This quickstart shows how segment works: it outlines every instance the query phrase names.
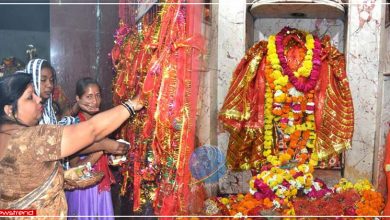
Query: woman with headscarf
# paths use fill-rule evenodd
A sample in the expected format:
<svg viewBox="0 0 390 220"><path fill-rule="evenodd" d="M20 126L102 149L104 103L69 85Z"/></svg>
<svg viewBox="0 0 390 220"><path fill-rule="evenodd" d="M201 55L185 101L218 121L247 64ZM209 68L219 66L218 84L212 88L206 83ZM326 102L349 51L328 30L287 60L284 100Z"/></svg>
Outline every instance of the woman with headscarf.
<svg viewBox="0 0 390 220"><path fill-rule="evenodd" d="M26 72L32 75L34 92L42 98L44 112L43 110L42 120L41 118L40 124L57 124L57 121L54 109L53 108L53 101L52 94L54 90L55 81L56 81L55 71L53 67L49 63L49 62L43 59L34 59L30 60L26 67Z"/></svg>
<svg viewBox="0 0 390 220"><path fill-rule="evenodd" d="M42 99L36 95L33 88L31 75L24 73L17 73L5 77L0 80L0 196L0 209L33 209L37 210L38 215L65 216L67 211L67 206L63 189L63 171L58 161L79 151L89 145L102 139L117 128L132 115L143 107L138 99L129 100L111 109L96 115L84 122L74 125L67 126L49 125L38 125L43 113Z"/></svg>
<svg viewBox="0 0 390 220"><path fill-rule="evenodd" d="M39 123L42 124L50 124L69 125L77 123L76 118L74 117L64 117L58 122L56 116L53 106L53 94L56 83L56 73L54 69L47 60L43 59L31 59L26 66L26 72L32 75L33 83L34 93L42 98L43 112L42 118ZM120 155L127 153L127 146L124 144L106 138L84 149L82 153L89 153L103 150L109 153ZM88 103L84 104L81 100L72 106L64 110L64 115L77 115L81 107L84 109L88 109L92 113L96 113L99 109L88 105Z"/></svg>
<svg viewBox="0 0 390 220"><path fill-rule="evenodd" d="M55 108L54 107L53 92L54 94L56 83L56 73L54 69L47 60L43 59L31 59L26 66L26 73L32 74L33 80L33 85L35 93L41 97L42 99L44 109L43 116L39 124L58 124L64 125L71 124L66 120L70 120L72 118L63 118L63 120L57 121ZM80 108L79 103L75 103L73 106L58 106L59 108L63 107L66 109L59 109L63 114L59 115L59 119L60 118L65 115L76 115ZM95 108L94 111L98 111ZM84 103L80 103L82 105Z"/></svg>

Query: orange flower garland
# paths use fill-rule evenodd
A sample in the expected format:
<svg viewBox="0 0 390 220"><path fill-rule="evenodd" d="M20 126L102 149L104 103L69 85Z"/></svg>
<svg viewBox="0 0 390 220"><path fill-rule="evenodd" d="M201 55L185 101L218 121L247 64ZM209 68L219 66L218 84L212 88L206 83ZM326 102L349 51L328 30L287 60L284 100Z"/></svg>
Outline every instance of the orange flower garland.
<svg viewBox="0 0 390 220"><path fill-rule="evenodd" d="M384 200L382 195L378 192L377 192L370 190L365 190L362 192L362 196L361 201L356 204L357 209L356 210L356 214L360 216L376 216L380 215L380 211L384 208Z"/></svg>
<svg viewBox="0 0 390 220"><path fill-rule="evenodd" d="M256 199L249 193L245 195L245 196L243 199L236 203L231 205L230 214L232 216L234 216L240 213L245 216L246 215L248 215L248 212L255 208L260 206L265 205L268 207L270 202L271 204L273 203L269 201L268 203Z"/></svg>

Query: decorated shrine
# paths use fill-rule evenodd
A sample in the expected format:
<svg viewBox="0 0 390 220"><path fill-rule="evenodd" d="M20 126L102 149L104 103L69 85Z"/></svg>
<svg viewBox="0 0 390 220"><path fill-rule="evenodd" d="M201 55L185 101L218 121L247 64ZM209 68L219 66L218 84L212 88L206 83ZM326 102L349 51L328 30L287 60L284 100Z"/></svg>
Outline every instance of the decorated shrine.
<svg viewBox="0 0 390 220"><path fill-rule="evenodd" d="M115 43L111 55L116 75L113 81L114 102L118 103L139 93L146 100L147 106L142 112L122 127L119 136L130 141L133 147L128 156L134 160L122 165L121 195L132 190L130 199L134 201L133 211L141 213L146 204L152 204L156 215L194 215L243 217L253 216L377 216L383 213L385 197L368 178L345 178L346 151L353 149L353 135L356 128L356 108L345 56L340 45L334 45L335 39L327 33L319 34L319 26L316 32L303 28L297 28L287 22L277 31L250 45L233 68L225 70L224 75L231 79L224 90L227 95L217 97L220 107L214 120L218 119L223 132L230 134L223 137L218 134L218 141L226 139L226 155L218 158L226 158L220 164L225 164L228 172L217 164L215 170L200 172L192 162L197 148L208 143L200 139L213 133L210 127L208 135L197 128L202 120L202 114L210 113L201 110L205 96L212 94L202 94L208 75L197 70L214 65L212 61L202 62L201 56L215 54L207 39L214 38L201 30L201 26L212 28L214 24L210 17L213 7L198 8L187 5L167 5L157 7L158 16L144 16L136 26L128 26L129 15L122 17L115 35ZM212 180L219 171L217 185L222 186L227 182L230 174L247 186L247 190L235 190L225 193L210 192L216 183ZM323 174L317 170L333 171L330 177ZM234 176L243 172L250 174L248 178ZM339 7L334 15L336 20L341 12ZM206 23L197 24L202 16ZM259 9L253 9L258 3L251 6L254 14ZM223 149L223 144L217 147Z"/></svg>
<svg viewBox="0 0 390 220"><path fill-rule="evenodd" d="M35 118L28 126L59 127L55 124L75 127L114 106L125 121L103 139L89 139L96 141L63 159L62 139L55 144L61 147L61 157L54 155L55 172L47 172L50 176L43 185L23 175L13 175L18 184L9 184L10 178L0 178L0 211L22 206L41 214L43 209L60 211L61 218L86 217L112 219L116 216L149 219L180 219L217 218L259 219L352 218L357 219L390 218L390 4L388 0L205 0L136 0L89 1L83 5L70 0L52 0L30 6L2 2L0 33L0 79L11 79L16 72L31 70L35 96L36 114L22 113ZM13 116L2 114L0 152L8 156L0 159L0 174L10 175L19 172L18 167L11 167L15 158L24 168L23 172L36 175L35 166L24 166L32 161L18 158L25 150L9 156L7 145L12 136L2 129L18 121L18 100L11 105L2 94L2 103ZM42 113L49 110L52 125L34 125ZM107 130L114 120L100 127ZM84 96L87 91L94 92L94 97ZM28 55L28 60L17 59L22 55ZM34 162L47 166L47 160ZM47 138L42 141L53 142L53 136ZM107 118L100 118L98 125Z"/></svg>

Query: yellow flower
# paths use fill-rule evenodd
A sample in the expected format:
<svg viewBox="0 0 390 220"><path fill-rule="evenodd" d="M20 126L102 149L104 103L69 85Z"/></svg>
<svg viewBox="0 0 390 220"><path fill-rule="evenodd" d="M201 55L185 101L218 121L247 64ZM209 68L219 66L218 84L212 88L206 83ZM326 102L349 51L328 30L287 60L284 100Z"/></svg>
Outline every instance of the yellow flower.
<svg viewBox="0 0 390 220"><path fill-rule="evenodd" d="M266 117L265 122L265 124L267 124L271 125L272 123L272 117ZM267 113L266 112L266 114L267 114Z"/></svg>
<svg viewBox="0 0 390 220"><path fill-rule="evenodd" d="M268 156L267 157L267 161L271 163L273 166L279 166L280 164L280 162L276 156L270 155Z"/></svg>
<svg viewBox="0 0 390 220"><path fill-rule="evenodd" d="M272 67L274 70L278 70L281 71L282 69L282 67L278 64L274 64L276 65L272 65Z"/></svg>
<svg viewBox="0 0 390 220"><path fill-rule="evenodd" d="M311 114L307 116L307 120L310 121L314 121L315 120L314 115Z"/></svg>
<svg viewBox="0 0 390 220"><path fill-rule="evenodd" d="M282 77L282 75L281 71L277 70L274 70L272 73L273 78L276 79Z"/></svg>
<svg viewBox="0 0 390 220"><path fill-rule="evenodd" d="M309 142L306 143L306 147L312 149L314 148L314 142L307 141Z"/></svg>
<svg viewBox="0 0 390 220"><path fill-rule="evenodd" d="M245 196L244 195L240 193L240 194L237 195L237 198L240 202L243 198L244 199Z"/></svg>
<svg viewBox="0 0 390 220"><path fill-rule="evenodd" d="M292 127L287 127L285 130L285 134L292 134L295 130L295 126L290 126Z"/></svg>
<svg viewBox="0 0 390 220"><path fill-rule="evenodd" d="M295 196L297 194L298 190L295 188L294 187L291 191L291 195Z"/></svg>
<svg viewBox="0 0 390 220"><path fill-rule="evenodd" d="M279 64L279 60L275 59L272 59L271 57L270 62L272 65L276 65Z"/></svg>
<svg viewBox="0 0 390 220"><path fill-rule="evenodd" d="M266 124L264 127L266 130L271 129L272 129L273 126L270 124Z"/></svg>
<svg viewBox="0 0 390 220"><path fill-rule="evenodd" d="M268 52L271 53L276 53L276 48L268 48Z"/></svg>
<svg viewBox="0 0 390 220"><path fill-rule="evenodd" d="M225 205L229 204L229 199L224 197L225 198L221 198L220 201L221 203Z"/></svg>
<svg viewBox="0 0 390 220"><path fill-rule="evenodd" d="M342 189L345 190L352 189L353 188L353 184L350 182L346 182L345 185L342 186Z"/></svg>
<svg viewBox="0 0 390 220"><path fill-rule="evenodd" d="M269 184L269 186L271 189L275 187L276 185L277 187L277 183L275 181L271 181Z"/></svg>
<svg viewBox="0 0 390 220"><path fill-rule="evenodd" d="M283 154L282 153L279 157L279 160L283 163L290 160L291 159L291 155L290 155L286 153Z"/></svg>
<svg viewBox="0 0 390 220"><path fill-rule="evenodd" d="M312 35L311 34L307 34L306 37L306 43L305 45L307 49L306 55L305 55L303 64L302 65L294 74L296 77L302 77L300 76L306 77L310 76L311 71L312 69L313 53L312 49L314 48L314 39Z"/></svg>
<svg viewBox="0 0 390 220"><path fill-rule="evenodd" d="M317 161L318 161L319 157L318 159L318 154L315 152L314 151L311 155L311 159Z"/></svg>
<svg viewBox="0 0 390 220"><path fill-rule="evenodd" d="M284 181L283 180L282 176L278 175L277 174L275 182L279 184L280 184Z"/></svg>
<svg viewBox="0 0 390 220"><path fill-rule="evenodd" d="M278 62L279 62L278 57L276 53L269 53L268 58L269 56L269 59L273 60L272 59L277 61Z"/></svg>
<svg viewBox="0 0 390 220"><path fill-rule="evenodd" d="M362 180L359 180L355 183L354 188L360 193L365 190L371 190L372 188L372 184L366 179Z"/></svg>
<svg viewBox="0 0 390 220"><path fill-rule="evenodd" d="M305 185L307 188L311 187L313 178L313 177L310 173L306 175Z"/></svg>
<svg viewBox="0 0 390 220"><path fill-rule="evenodd" d="M266 157L267 157L271 154L271 150L268 149L268 150L263 151L263 155Z"/></svg>
<svg viewBox="0 0 390 220"><path fill-rule="evenodd" d="M264 147L267 149L269 149L272 145L272 137L271 138L267 138L268 140L265 141L264 143ZM269 139L270 139L271 139L270 141Z"/></svg>
<svg viewBox="0 0 390 220"><path fill-rule="evenodd" d="M283 198L285 197L283 191L284 190L278 189L277 189L275 193L278 197Z"/></svg>
<svg viewBox="0 0 390 220"><path fill-rule="evenodd" d="M304 184L305 180L303 176L298 176L300 177L297 177L296 181L302 185Z"/></svg>
<svg viewBox="0 0 390 220"><path fill-rule="evenodd" d="M252 178L249 182L249 185L251 189L254 189L254 181Z"/></svg>
<svg viewBox="0 0 390 220"><path fill-rule="evenodd" d="M305 164L302 164L298 166L298 170L304 173L307 173L309 170L309 166Z"/></svg>
<svg viewBox="0 0 390 220"><path fill-rule="evenodd" d="M286 94L282 92L283 93L281 93L277 95L275 94L274 100L276 101L274 102L281 103L285 102L286 98Z"/></svg>
<svg viewBox="0 0 390 220"><path fill-rule="evenodd" d="M283 75L280 79L280 84L283 86L287 85L287 84L289 80L288 81L288 77L286 74L284 77Z"/></svg>

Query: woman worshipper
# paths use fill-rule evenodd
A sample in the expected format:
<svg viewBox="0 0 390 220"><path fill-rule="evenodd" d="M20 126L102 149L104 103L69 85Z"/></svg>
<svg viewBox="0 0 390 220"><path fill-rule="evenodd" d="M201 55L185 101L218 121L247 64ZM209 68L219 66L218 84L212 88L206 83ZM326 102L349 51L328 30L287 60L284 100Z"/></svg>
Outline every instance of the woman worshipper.
<svg viewBox="0 0 390 220"><path fill-rule="evenodd" d="M56 73L54 69L47 60L43 59L31 59L26 66L26 72L33 75L33 85L35 93L42 98L44 110L42 120L41 118L40 124L58 124L55 112L53 106L53 94L56 82ZM61 109L61 105L59 105L60 109L63 114L59 118L64 115L75 115L79 111L79 107L76 102L72 107L68 107L65 109ZM65 122L61 122L61 124L68 124Z"/></svg>
<svg viewBox="0 0 390 220"><path fill-rule="evenodd" d="M72 117L67 117L63 115L74 115L79 112L80 106L87 110L91 113L95 113L99 110L96 108L92 109L92 106L86 106L82 101L76 102L73 106L62 109L60 104L58 102L58 111L55 110L55 103L56 103L53 99L53 94L56 83L56 73L54 69L47 60L41 59L34 59L30 60L26 67L27 73L32 74L33 78L33 85L35 94L41 96L44 109L43 116L39 124L53 124L68 125L76 123L76 118ZM104 139L84 149L82 153L88 153L103 150L112 154L121 155L127 153L127 148L126 144L121 143L108 139ZM64 166L68 168L68 163L64 161ZM60 116L55 112L61 112ZM57 117L61 118L61 120L57 121Z"/></svg>
<svg viewBox="0 0 390 220"><path fill-rule="evenodd" d="M74 125L65 126L53 125L39 125L43 112L42 99L35 94L32 83L32 76L25 73L17 73L3 77L0 81L0 199L0 209L36 209L39 216L59 216L63 218L67 215L67 205L63 185L64 176L59 161L81 150L87 146L102 139L115 130L132 115L143 107L142 102L137 98L127 101L116 107L95 115L88 120Z"/></svg>
<svg viewBox="0 0 390 220"><path fill-rule="evenodd" d="M111 184L115 183L115 179L109 168L107 155L102 151L98 151L90 154L78 154L71 157L70 163L71 167L76 167L89 163L93 166L93 170L103 172L104 174L103 180L97 184L85 189L76 189L71 191L67 191L66 194L68 205L68 218L75 219L70 216L99 216L100 219L104 216L111 216L103 219L114 219L114 212L111 195ZM81 107L81 108L75 120L68 120L71 121L75 121L76 124L90 119L95 113L94 109L99 109L101 104L101 88L97 81L89 77L86 77L79 80L76 85L76 98L77 102L82 102L86 105L79 105L82 106L88 106L88 108Z"/></svg>

